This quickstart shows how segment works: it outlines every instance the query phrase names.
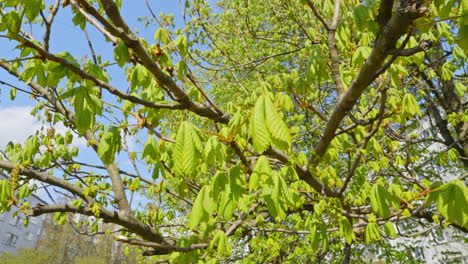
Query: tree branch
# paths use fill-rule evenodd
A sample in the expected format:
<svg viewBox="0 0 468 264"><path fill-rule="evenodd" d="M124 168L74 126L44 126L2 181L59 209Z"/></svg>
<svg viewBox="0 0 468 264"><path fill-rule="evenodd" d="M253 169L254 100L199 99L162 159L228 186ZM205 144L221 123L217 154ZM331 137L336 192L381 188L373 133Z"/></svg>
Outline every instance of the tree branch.
<svg viewBox="0 0 468 264"><path fill-rule="evenodd" d="M388 22L377 36L373 50L361 69L357 77L352 82L349 88L338 101L323 132L322 136L314 149L314 151L309 160L310 165L316 164L322 155L324 155L329 145L335 136L335 131L338 129L339 125L346 114L354 106L366 87L376 78L375 74L381 66L387 56L387 52L394 49L397 41L402 35L406 33L408 29L414 20L422 15L427 9L425 8L419 9L410 2L403 0L399 0L397 9L393 12L391 17Z"/></svg>

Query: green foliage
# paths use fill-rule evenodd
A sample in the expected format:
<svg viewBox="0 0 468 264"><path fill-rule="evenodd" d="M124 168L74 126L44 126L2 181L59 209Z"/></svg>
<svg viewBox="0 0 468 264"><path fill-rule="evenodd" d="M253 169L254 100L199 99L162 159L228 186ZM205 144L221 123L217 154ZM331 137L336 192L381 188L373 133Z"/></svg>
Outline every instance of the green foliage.
<svg viewBox="0 0 468 264"><path fill-rule="evenodd" d="M258 98L251 118L252 141L256 152L262 153L271 146L275 147L284 151L288 151L291 145L292 140L288 129L280 114L276 110L268 95L263 95Z"/></svg>
<svg viewBox="0 0 468 264"><path fill-rule="evenodd" d="M34 104L30 113L42 124L22 142L10 142L1 150L0 167L12 177L0 181L0 211L17 208L25 213L53 212L57 228L66 229L73 213L96 217L75 224L89 232L101 232L100 220L120 225L117 239L129 245L118 250L131 254L162 254L150 260L166 260L176 263L342 263L348 245L351 251L351 263L363 263L367 254L388 262L413 262L409 250L400 250L388 240L401 236L412 237L421 230L451 228L466 230L468 223L467 209L466 169L468 165L466 57L468 53L468 4L466 0L434 1L408 7L409 1L342 1L337 14L334 1L255 1L225 0L216 2L200 0L184 0L183 15L150 12L152 16L135 18L120 1L82 1L78 6L68 1L0 0L0 39L8 51L0 56L0 68L19 82L2 82L2 98ZM44 207L29 204L25 198L45 186L73 199ZM86 30L90 50L75 48L81 42L81 34L67 34L67 45L57 41L56 11L79 31ZM61 263L109 263L110 256L94 255L86 253L78 258L62 258ZM395 6L385 14L381 4L392 2ZM416 228L399 229L400 220ZM77 239L68 237L65 244L82 243Z"/></svg>
<svg viewBox="0 0 468 264"><path fill-rule="evenodd" d="M121 149L121 137L119 129L116 127L111 127L106 131L104 132L100 139L97 152L98 156L100 157L105 164L110 164L114 162L115 156Z"/></svg>

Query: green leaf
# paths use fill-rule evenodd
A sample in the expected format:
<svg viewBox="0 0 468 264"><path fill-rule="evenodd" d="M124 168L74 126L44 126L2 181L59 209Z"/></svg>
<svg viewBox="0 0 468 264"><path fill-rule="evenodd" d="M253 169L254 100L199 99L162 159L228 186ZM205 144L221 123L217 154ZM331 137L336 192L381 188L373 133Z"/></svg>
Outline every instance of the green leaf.
<svg viewBox="0 0 468 264"><path fill-rule="evenodd" d="M54 214L54 221L59 225L64 225L67 221L66 213L64 212L58 212Z"/></svg>
<svg viewBox="0 0 468 264"><path fill-rule="evenodd" d="M374 241L380 240L381 238L380 230L377 223L373 222L370 222L366 227L365 233L366 243L368 244Z"/></svg>
<svg viewBox="0 0 468 264"><path fill-rule="evenodd" d="M125 43L121 41L115 46L114 51L114 58L119 66L121 67L125 65L129 60L130 55L129 52L128 48L125 44Z"/></svg>
<svg viewBox="0 0 468 264"><path fill-rule="evenodd" d="M395 238L397 236L395 228L392 222L389 221L384 224L384 230L387 235L393 238Z"/></svg>
<svg viewBox="0 0 468 264"><path fill-rule="evenodd" d="M174 42L179 51L179 52L183 58L187 56L188 50L188 40L186 36L184 35L179 35Z"/></svg>
<svg viewBox="0 0 468 264"><path fill-rule="evenodd" d="M72 20L73 24L79 26L82 30L85 29L86 25L86 19L82 13L80 12L75 12L73 17Z"/></svg>
<svg viewBox="0 0 468 264"><path fill-rule="evenodd" d="M16 96L17 89L15 88L11 88L10 93L10 100L13 100L11 101L15 100Z"/></svg>
<svg viewBox="0 0 468 264"><path fill-rule="evenodd" d="M16 196L18 199L22 199L30 195L31 193L31 191L28 184L23 184L16 192Z"/></svg>
<svg viewBox="0 0 468 264"><path fill-rule="evenodd" d="M19 32L21 24L21 19L20 15L16 9L14 9L10 11L3 16L2 22L6 24L8 29L10 33L15 34L16 34Z"/></svg>
<svg viewBox="0 0 468 264"><path fill-rule="evenodd" d="M289 151L292 143L292 139L290 135L289 130L281 115L277 112L275 107L269 97L264 96L265 104L265 109L266 123L271 136L273 146L281 150L285 151Z"/></svg>
<svg viewBox="0 0 468 264"><path fill-rule="evenodd" d="M23 4L26 18L31 22L38 16L40 10L44 8L44 4L42 0L22 0L24 1Z"/></svg>
<svg viewBox="0 0 468 264"><path fill-rule="evenodd" d="M176 64L177 76L182 79L183 78L188 74L188 68L186 63L182 60Z"/></svg>
<svg viewBox="0 0 468 264"><path fill-rule="evenodd" d="M140 178L134 178L131 182L129 186L129 190L132 191L136 191L140 189L141 185L141 183Z"/></svg>
<svg viewBox="0 0 468 264"><path fill-rule="evenodd" d="M197 144L201 144L197 132L194 128L193 125L187 122L183 122L180 126L177 133L176 142L173 151L174 170L177 174L182 175L192 175L196 169L197 157Z"/></svg>
<svg viewBox="0 0 468 264"><path fill-rule="evenodd" d="M374 184L371 189L370 196L371 205L374 212L375 212L382 217L385 218L389 217L391 212L390 211L390 205L397 206L398 206L398 198L397 198L392 195L385 189L380 185L378 184Z"/></svg>
<svg viewBox="0 0 468 264"><path fill-rule="evenodd" d="M75 124L78 132L83 133L94 126L95 119L95 115L88 104L85 98L88 96L85 87L80 87L75 90L74 104L75 116Z"/></svg>
<svg viewBox="0 0 468 264"><path fill-rule="evenodd" d="M445 184L440 187L440 192L438 196L437 203L437 208L440 213L451 222L455 222L465 227L468 225L468 211L464 209L468 208L468 191L466 185L462 181L458 180L454 180Z"/></svg>
<svg viewBox="0 0 468 264"><path fill-rule="evenodd" d="M226 185L226 189L222 192L219 204L219 208L218 210L221 216L225 219L231 219L234 213L235 209L235 202L232 196L232 192L229 185Z"/></svg>
<svg viewBox="0 0 468 264"><path fill-rule="evenodd" d="M0 180L0 203L5 202L9 200L10 200L11 196L11 185L9 181L7 180Z"/></svg>
<svg viewBox="0 0 468 264"><path fill-rule="evenodd" d="M141 156L141 158L146 160L146 161L151 163L156 162L159 155L158 154L158 146L157 142L154 137L155 136L149 135L145 143Z"/></svg>
<svg viewBox="0 0 468 264"><path fill-rule="evenodd" d="M25 143L23 148L22 155L23 161L27 161L32 162L35 154L37 153L39 149L39 145L38 138L35 136L30 136Z"/></svg>
<svg viewBox="0 0 468 264"><path fill-rule="evenodd" d="M97 154L105 164L109 164L113 163L115 158L115 154L121 150L121 137L119 129L116 127L112 126L103 134L99 142Z"/></svg>
<svg viewBox="0 0 468 264"><path fill-rule="evenodd" d="M339 226L339 232L342 237L344 237L347 243L350 244L355 240L355 235L352 226L349 221L346 217L340 217Z"/></svg>
<svg viewBox="0 0 468 264"><path fill-rule="evenodd" d="M458 39L457 44L466 52L464 53L468 53L468 25L465 25L458 29Z"/></svg>
<svg viewBox="0 0 468 264"><path fill-rule="evenodd" d="M421 115L421 112L419 106L415 97L410 93L406 93L404 96L402 101L404 110L405 110L405 116L407 117L411 117L415 115Z"/></svg>
<svg viewBox="0 0 468 264"><path fill-rule="evenodd" d="M208 214L204 208L203 203L203 201L206 195L205 193L207 190L207 186L203 186L199 193L198 194L196 199L193 205L189 221L189 227L191 228L195 228L200 223L204 220L208 218Z"/></svg>
<svg viewBox="0 0 468 264"><path fill-rule="evenodd" d="M267 126L266 115L265 110L266 112L265 101L265 96L260 96L257 101L255 105L253 113L251 117L251 129L253 146L255 151L259 153L262 153L270 147L271 143L271 136Z"/></svg>
<svg viewBox="0 0 468 264"><path fill-rule="evenodd" d="M155 41L159 41L164 44L166 45L170 43L170 38L169 36L170 34L168 30L163 28L158 28L155 33L154 35L154 39Z"/></svg>
<svg viewBox="0 0 468 264"><path fill-rule="evenodd" d="M248 184L249 190L256 190L260 187L259 186L260 179L264 179L271 178L272 172L268 159L264 156L260 156L257 160L256 166L255 167L249 179L249 183Z"/></svg>
<svg viewBox="0 0 468 264"><path fill-rule="evenodd" d="M355 23L355 28L359 30L359 31L363 31L365 29L366 19L370 18L369 17L369 11L367 7L362 4L358 4L354 9L353 12Z"/></svg>

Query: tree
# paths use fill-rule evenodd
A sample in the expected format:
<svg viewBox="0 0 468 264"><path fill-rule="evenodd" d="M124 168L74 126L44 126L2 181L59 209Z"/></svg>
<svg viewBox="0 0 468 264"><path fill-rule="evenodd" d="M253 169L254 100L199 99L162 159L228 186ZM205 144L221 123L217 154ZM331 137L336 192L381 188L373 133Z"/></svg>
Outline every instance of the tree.
<svg viewBox="0 0 468 264"><path fill-rule="evenodd" d="M64 263L79 264L106 264L149 263L150 259L142 259L140 249L135 248L131 248L114 240L112 235L121 230L114 225L110 224L104 224L98 220L88 217L84 217L70 216L66 224L58 225L52 218L48 218L43 226L42 234L40 239L33 248L25 248L21 249L16 253L7 252L0 255L0 263L9 264L29 264L33 259L35 264L60 264ZM95 226L99 226L102 231L98 232L92 232L87 224L89 221Z"/></svg>
<svg viewBox="0 0 468 264"><path fill-rule="evenodd" d="M128 2L73 0L45 3L41 0L0 2L2 39L16 44L14 57L2 59L0 66L22 84L3 83L14 100L17 92L29 94L36 105L32 113L50 128L35 132L23 143L6 145L0 167L9 172L12 179L1 182L0 200L5 211L15 206L32 216L52 213L58 222L65 222L67 214L89 215L121 226L126 230L118 241L149 248L143 255L167 255L167 259L176 263L200 262L295 263L361 261L363 251L385 245L394 237L426 234L429 230L450 227L466 232L468 228L466 174L468 162L468 121L466 111L466 53L468 49L468 3L464 1L381 0L353 1L274 0L268 1L228 0L212 5L202 0L184 1L183 20L175 21L173 14L156 16L146 0L149 17L140 18L140 30L133 29L123 15ZM74 57L68 47L56 48L53 41L55 15L71 10L68 16L89 40L89 56ZM32 179L59 190L73 199L71 203L30 206L20 201L34 189ZM397 226L402 222L416 223L427 231L402 230ZM73 138L85 139L88 149L72 147ZM87 31L90 27L103 36L91 38ZM53 128L61 124L69 129L61 134ZM155 37L146 37L139 31L151 30ZM131 204L132 197L141 201L140 205ZM96 50L97 42L107 47Z"/></svg>
<svg viewBox="0 0 468 264"><path fill-rule="evenodd" d="M141 257L136 248L132 249L125 249L125 245L118 242L113 239L113 234L122 230L111 224L103 224L100 220L89 217L84 217L72 216L62 225L58 225L52 218L48 218L43 228L43 234L40 240L36 243L35 251L41 254L46 254L52 256L46 263L50 264L55 263L68 263L81 264L88 263L101 264L114 263L118 264L137 263L149 263L147 262L138 262L138 257ZM100 232L94 232L90 230L95 229L99 226Z"/></svg>

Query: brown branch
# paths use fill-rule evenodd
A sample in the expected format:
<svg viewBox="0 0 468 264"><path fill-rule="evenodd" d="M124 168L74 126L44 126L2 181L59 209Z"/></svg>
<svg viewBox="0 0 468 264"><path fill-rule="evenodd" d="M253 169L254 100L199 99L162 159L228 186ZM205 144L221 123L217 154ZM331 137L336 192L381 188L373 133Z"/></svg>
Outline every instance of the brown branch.
<svg viewBox="0 0 468 264"><path fill-rule="evenodd" d="M361 150L366 148L367 145L370 140L377 132L380 127L381 124L384 117L386 100L387 98L387 94L386 94L388 87L384 88L383 88L381 97L379 113L378 114L378 120L376 126L367 133L361 145L356 151L355 158L352 165L348 171L347 177L346 178L339 192L341 196L346 189L351 179L354 175L356 169L359 163L360 158L362 154ZM389 80L390 82L390 77Z"/></svg>
<svg viewBox="0 0 468 264"><path fill-rule="evenodd" d="M389 56L390 55L399 56L411 56L419 52L425 51L432 47L433 43L431 40L424 40L417 46L412 48L404 49L396 49L388 51Z"/></svg>
<svg viewBox="0 0 468 264"><path fill-rule="evenodd" d="M312 10L314 14L319 20L323 25L327 31L327 44L330 51L331 69L332 76L334 80L337 89L338 99L342 96L344 92L344 85L342 81L339 67L340 61L338 49L336 43L336 37L335 35L339 20L341 0L335 0L334 7L334 12L332 22L330 26L327 24L314 5L311 0L307 0L308 5Z"/></svg>
<svg viewBox="0 0 468 264"><path fill-rule="evenodd" d="M379 9L378 13L377 20L378 21L380 30L382 30L390 19L392 15L392 11L394 3L394 0L382 0Z"/></svg>
<svg viewBox="0 0 468 264"><path fill-rule="evenodd" d="M178 102L186 109L204 117L207 117L215 121L227 124L230 120L230 116L228 112L221 113L203 104L193 101L183 89L177 85L175 81L168 75L164 73L143 46L139 40L130 29L121 16L117 7L113 1L109 0L101 0L101 2L107 15L115 25L113 25L98 12L94 7L84 0L77 0L85 10L102 24L103 24L110 33L122 39L129 48L133 50L143 66L153 75L160 85L164 87L176 96Z"/></svg>
<svg viewBox="0 0 468 264"><path fill-rule="evenodd" d="M160 109L183 109L184 107L180 105L173 105L159 104L141 99L141 98L125 93L105 82L77 67L64 58L58 57L48 52L41 47L37 45L31 41L22 37L17 37L18 40L24 44L24 45L34 49L45 58L52 61L56 62L64 66L70 70L74 73L83 78L91 81L98 86L103 88L120 98L127 100L131 102L145 106L149 108Z"/></svg>
<svg viewBox="0 0 468 264"><path fill-rule="evenodd" d="M186 247L178 247L173 245L165 244L154 242L144 241L132 238L127 238L124 236L117 236L114 240L132 245L135 245L154 248L154 250L146 251L144 255L146 256L155 255L164 255L173 252L189 252L198 249L202 249L208 247L209 243L204 243L192 244Z"/></svg>
<svg viewBox="0 0 468 264"><path fill-rule="evenodd" d="M362 67L358 75L352 82L349 88L338 101L332 113L320 139L315 148L309 160L310 165L315 165L325 153L329 145L335 136L335 131L338 129L339 125L346 114L356 103L367 86L371 84L377 76L374 75L380 68L387 56L388 50L393 50L398 39L405 34L412 23L415 19L422 16L427 9L419 9L404 0L398 0L399 9L394 11L388 22L377 36L373 50Z"/></svg>
<svg viewBox="0 0 468 264"><path fill-rule="evenodd" d="M119 43L118 42L117 38L116 38L102 27L102 26L85 12L80 6L80 5L73 0L71 0L71 2L76 9L93 25L108 39L115 44Z"/></svg>
<svg viewBox="0 0 468 264"><path fill-rule="evenodd" d="M132 217L119 213L115 211L113 212L105 208L100 207L99 212L99 217L101 218L106 222L117 224L128 229L129 230L140 236L144 239L157 242L158 243L164 243L165 239L162 235L148 225L141 222ZM90 207L86 206L77 207L69 204L64 204L60 205L39 205L31 208L31 216L37 216L45 214L49 214L58 212L73 213L85 215L90 216L95 216L94 212L92 211Z"/></svg>
<svg viewBox="0 0 468 264"><path fill-rule="evenodd" d="M48 19L46 19L44 18L45 29L45 33L43 38L44 42L44 48L47 52L49 49L49 45L51 30L52 24L57 13L59 9L60 4L60 0L56 0L50 11L50 14Z"/></svg>
<svg viewBox="0 0 468 264"><path fill-rule="evenodd" d="M56 186L68 191L73 194L78 196L85 201L91 201L83 195L83 190L76 185L72 183L62 179L54 177L44 173L38 172L34 170L26 168L20 168L19 173L37 180L43 182ZM18 166L18 165L6 160L0 160L0 168L10 172Z"/></svg>
<svg viewBox="0 0 468 264"><path fill-rule="evenodd" d="M321 15L311 0L307 0L307 3L309 7L310 7L314 14L317 18L320 21L327 31L331 30L330 29L329 25L327 23Z"/></svg>

